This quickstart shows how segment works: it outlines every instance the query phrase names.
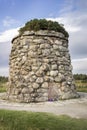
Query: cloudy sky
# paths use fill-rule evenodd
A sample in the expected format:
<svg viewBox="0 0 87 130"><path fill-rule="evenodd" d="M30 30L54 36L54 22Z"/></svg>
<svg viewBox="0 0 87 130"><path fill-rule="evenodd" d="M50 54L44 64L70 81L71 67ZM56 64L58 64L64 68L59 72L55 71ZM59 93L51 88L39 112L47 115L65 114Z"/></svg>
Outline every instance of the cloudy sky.
<svg viewBox="0 0 87 130"><path fill-rule="evenodd" d="M58 21L60 23L64 24L64 26L69 33L69 49L70 51L73 68L73 73L83 73L87 74L87 0L0 0L0 76L8 76L9 74L9 56L11 48L11 40L14 36L18 34L18 31L16 31L28 21L34 18L43 18L50 19L54 21Z"/></svg>

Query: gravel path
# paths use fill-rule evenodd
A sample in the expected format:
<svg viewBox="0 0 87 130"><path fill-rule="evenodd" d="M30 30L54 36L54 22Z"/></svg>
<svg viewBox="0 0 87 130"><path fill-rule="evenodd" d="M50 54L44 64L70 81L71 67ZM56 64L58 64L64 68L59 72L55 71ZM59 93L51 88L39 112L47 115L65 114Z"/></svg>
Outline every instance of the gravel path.
<svg viewBox="0 0 87 130"><path fill-rule="evenodd" d="M47 112L52 113L58 115L68 115L72 117L79 118L86 118L87 120L87 93L80 93L81 97L78 99L74 99L62 101L51 102L35 103L25 104L27 103L17 103L11 102L4 100L0 99L0 109L16 110L18 110L23 111L21 110L36 112ZM4 96L2 95L4 94L0 94L0 97Z"/></svg>

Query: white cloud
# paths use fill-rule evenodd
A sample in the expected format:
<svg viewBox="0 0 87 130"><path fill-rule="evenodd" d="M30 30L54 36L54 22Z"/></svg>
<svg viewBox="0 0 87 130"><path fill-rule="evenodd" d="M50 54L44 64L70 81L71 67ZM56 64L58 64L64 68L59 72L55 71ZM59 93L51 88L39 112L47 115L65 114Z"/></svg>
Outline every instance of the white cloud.
<svg viewBox="0 0 87 130"><path fill-rule="evenodd" d="M8 76L9 74L9 68L7 67L0 67L0 76Z"/></svg>
<svg viewBox="0 0 87 130"><path fill-rule="evenodd" d="M84 58L80 59L72 59L72 62L82 62L87 61L87 58Z"/></svg>
<svg viewBox="0 0 87 130"><path fill-rule="evenodd" d="M84 58L80 59L76 59L72 60L73 69L73 73L77 73L81 74L82 73L87 74L87 58Z"/></svg>
<svg viewBox="0 0 87 130"><path fill-rule="evenodd" d="M0 60L1 58L0 63L0 67L3 67L8 65L9 61L9 56L11 49L11 42L2 42L4 43L0 43Z"/></svg>
<svg viewBox="0 0 87 130"><path fill-rule="evenodd" d="M0 60L1 58L0 63L0 75L3 76L8 76L9 74L9 69L8 65L9 61L9 56L11 49L11 41L14 36L18 34L18 29L20 28L15 28L13 29L7 30L1 33L0 34Z"/></svg>
<svg viewBox="0 0 87 130"><path fill-rule="evenodd" d="M3 20L3 26L8 27L12 26L10 25L18 24L20 22L18 20L14 19L9 16L5 16L7 17Z"/></svg>
<svg viewBox="0 0 87 130"><path fill-rule="evenodd" d="M5 31L1 33L0 34L0 42L6 42L11 41L14 36L18 35L18 29L20 28L13 28L15 29L10 29Z"/></svg>
<svg viewBox="0 0 87 130"><path fill-rule="evenodd" d="M60 24L63 23L64 25L64 26L68 32L77 32L81 30L81 27L77 25L74 25L77 23L74 23L75 21L69 17L58 17L56 18L47 18L47 20L50 20L59 22Z"/></svg>

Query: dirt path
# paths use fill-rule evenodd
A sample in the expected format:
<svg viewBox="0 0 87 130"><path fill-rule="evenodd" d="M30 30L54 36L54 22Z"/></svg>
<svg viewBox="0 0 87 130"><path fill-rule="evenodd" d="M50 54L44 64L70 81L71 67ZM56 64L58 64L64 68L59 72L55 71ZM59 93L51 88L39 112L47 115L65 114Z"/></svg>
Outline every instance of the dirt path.
<svg viewBox="0 0 87 130"><path fill-rule="evenodd" d="M0 109L16 110L20 110L23 111L21 110L36 112L47 112L52 113L58 115L68 115L72 117L79 118L87 118L87 93L80 93L81 97L78 99L74 99L62 101L52 102L35 103L25 104L27 103L18 103L10 102L5 100L1 100L0 98ZM1 97L3 95L1 94L0 94Z"/></svg>

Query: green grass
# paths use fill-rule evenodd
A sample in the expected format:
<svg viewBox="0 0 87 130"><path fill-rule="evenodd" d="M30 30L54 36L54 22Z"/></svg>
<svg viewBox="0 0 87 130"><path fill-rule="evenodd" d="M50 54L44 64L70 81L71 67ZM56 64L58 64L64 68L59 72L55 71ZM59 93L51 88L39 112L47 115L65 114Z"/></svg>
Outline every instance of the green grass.
<svg viewBox="0 0 87 130"><path fill-rule="evenodd" d="M79 119L71 118L67 116L56 116L51 114L41 113L28 112L22 111L12 111L4 110L0 110L0 130L87 130L87 120L85 119Z"/></svg>
<svg viewBox="0 0 87 130"><path fill-rule="evenodd" d="M87 92L87 82L83 82L83 80L76 80L75 82L77 90L77 91L82 92Z"/></svg>
<svg viewBox="0 0 87 130"><path fill-rule="evenodd" d="M7 82L4 83L0 82L0 93L5 92L6 92L7 84L6 85Z"/></svg>

